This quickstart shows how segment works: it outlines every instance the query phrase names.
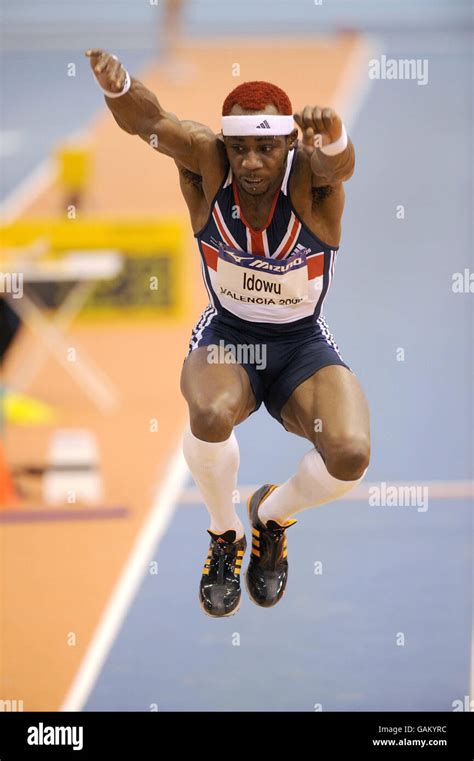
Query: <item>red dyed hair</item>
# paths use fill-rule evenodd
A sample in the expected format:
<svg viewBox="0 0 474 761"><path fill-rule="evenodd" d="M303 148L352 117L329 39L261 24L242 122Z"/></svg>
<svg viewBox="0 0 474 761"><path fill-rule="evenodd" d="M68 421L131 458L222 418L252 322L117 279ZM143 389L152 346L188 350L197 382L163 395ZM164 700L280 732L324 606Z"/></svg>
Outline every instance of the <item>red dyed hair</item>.
<svg viewBox="0 0 474 761"><path fill-rule="evenodd" d="M292 107L290 99L282 89L275 85L265 81L252 81L243 83L232 90L225 99L222 109L222 116L228 116L233 106L237 104L246 110L250 110L259 111L264 109L268 104L272 104L277 108L279 113L285 115L293 115Z"/></svg>

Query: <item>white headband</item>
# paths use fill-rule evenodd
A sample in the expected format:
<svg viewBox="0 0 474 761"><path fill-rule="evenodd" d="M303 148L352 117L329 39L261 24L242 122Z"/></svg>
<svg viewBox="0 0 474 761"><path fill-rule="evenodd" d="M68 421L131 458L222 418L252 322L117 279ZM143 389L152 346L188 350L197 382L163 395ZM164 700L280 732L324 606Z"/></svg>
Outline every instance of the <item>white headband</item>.
<svg viewBox="0 0 474 761"><path fill-rule="evenodd" d="M256 114L250 115L238 115L222 116L221 121L222 133L226 136L254 136L279 135L287 135L291 133L295 127L292 115Z"/></svg>

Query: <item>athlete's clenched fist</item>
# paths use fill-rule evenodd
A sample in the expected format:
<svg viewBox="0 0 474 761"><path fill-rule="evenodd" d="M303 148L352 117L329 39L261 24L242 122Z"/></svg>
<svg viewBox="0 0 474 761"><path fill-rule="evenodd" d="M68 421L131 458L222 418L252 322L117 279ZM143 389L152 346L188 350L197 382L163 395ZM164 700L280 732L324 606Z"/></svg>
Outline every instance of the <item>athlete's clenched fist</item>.
<svg viewBox="0 0 474 761"><path fill-rule="evenodd" d="M85 54L90 60L92 70L100 86L105 90L115 93L121 92L124 86L126 77L126 70L116 56L100 49L87 50Z"/></svg>
<svg viewBox="0 0 474 761"><path fill-rule="evenodd" d="M304 109L298 112L293 115L294 119L302 131L303 139L303 146L308 153L312 153L315 147L315 136L321 134L321 140L316 145L320 147L334 142L340 138L342 133L342 120L332 108L326 108L306 106Z"/></svg>

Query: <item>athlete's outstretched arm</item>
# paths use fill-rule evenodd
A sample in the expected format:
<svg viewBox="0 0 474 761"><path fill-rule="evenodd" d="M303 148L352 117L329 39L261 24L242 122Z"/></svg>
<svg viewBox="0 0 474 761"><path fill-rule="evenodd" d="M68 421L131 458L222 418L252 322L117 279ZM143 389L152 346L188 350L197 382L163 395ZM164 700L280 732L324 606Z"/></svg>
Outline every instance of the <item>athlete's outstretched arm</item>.
<svg viewBox="0 0 474 761"><path fill-rule="evenodd" d="M165 111L154 94L137 79L132 76L130 89L122 96L115 98L104 95L106 103L118 125L129 134L137 135L158 151L171 157L196 174L202 174L201 167L204 157L203 144L212 139L212 131L203 125L203 129L190 128L190 122L182 123L175 114ZM124 85L126 73L122 63L111 54L99 49L85 51L90 60L92 70L100 86L111 92L120 92Z"/></svg>
<svg viewBox="0 0 474 761"><path fill-rule="evenodd" d="M343 128L342 121L333 109L307 106L303 110L293 115L294 119L303 132L303 149L309 154L313 176L313 187L333 186L350 179L354 171L355 161L354 147L349 137L346 145L345 149L335 155L326 155L315 143L315 136L320 135L322 139L322 147L335 142L341 137Z"/></svg>

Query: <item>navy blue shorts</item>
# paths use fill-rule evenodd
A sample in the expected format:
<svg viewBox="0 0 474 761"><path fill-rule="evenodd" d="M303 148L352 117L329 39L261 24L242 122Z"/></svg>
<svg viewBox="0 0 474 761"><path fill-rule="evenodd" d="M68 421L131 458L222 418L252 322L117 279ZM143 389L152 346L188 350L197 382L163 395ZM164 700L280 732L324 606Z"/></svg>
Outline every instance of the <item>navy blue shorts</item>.
<svg viewBox="0 0 474 761"><path fill-rule="evenodd" d="M342 359L337 345L324 319L320 317L315 325L298 331L283 331L278 335L275 330L271 335L264 324L240 321L233 324L223 321L209 305L204 311L193 329L186 359L192 351L203 346L209 346L208 362L239 362L247 371L256 402L253 412L257 411L263 402L270 415L283 425L280 413L282 408L297 386L323 367L331 365L340 365L352 372L351 368Z"/></svg>

